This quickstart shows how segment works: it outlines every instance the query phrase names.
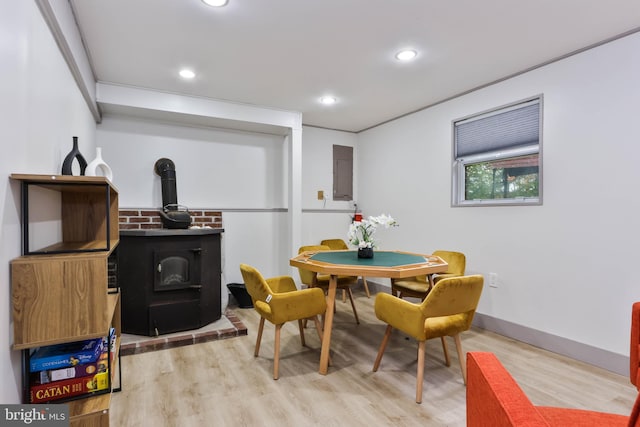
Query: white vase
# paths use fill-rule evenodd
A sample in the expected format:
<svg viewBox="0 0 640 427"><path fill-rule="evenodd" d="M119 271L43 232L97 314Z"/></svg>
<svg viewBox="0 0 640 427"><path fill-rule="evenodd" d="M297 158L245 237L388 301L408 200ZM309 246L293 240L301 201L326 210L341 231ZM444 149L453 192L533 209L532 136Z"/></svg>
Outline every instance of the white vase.
<svg viewBox="0 0 640 427"><path fill-rule="evenodd" d="M106 164L102 158L101 147L96 147L96 158L90 162L87 166L85 170L85 176L102 176L106 177L110 181L112 181L113 175L111 168Z"/></svg>

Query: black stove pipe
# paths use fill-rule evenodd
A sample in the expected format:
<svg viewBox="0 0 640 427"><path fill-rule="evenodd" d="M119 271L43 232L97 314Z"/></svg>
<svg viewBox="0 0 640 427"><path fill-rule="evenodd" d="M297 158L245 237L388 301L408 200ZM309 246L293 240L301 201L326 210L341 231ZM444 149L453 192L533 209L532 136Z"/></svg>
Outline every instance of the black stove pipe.
<svg viewBox="0 0 640 427"><path fill-rule="evenodd" d="M163 207L169 206L169 210L177 210L170 207L177 207L176 173L174 162L166 158L162 158L157 160L154 167L156 174L161 177L162 197L162 201Z"/></svg>
<svg viewBox="0 0 640 427"><path fill-rule="evenodd" d="M191 223L191 217L185 208L178 205L177 201L176 178L176 172L174 162L166 158L161 158L155 162L154 169L156 173L161 177L162 199L163 206L160 213L163 224L166 228L179 229L187 229Z"/></svg>

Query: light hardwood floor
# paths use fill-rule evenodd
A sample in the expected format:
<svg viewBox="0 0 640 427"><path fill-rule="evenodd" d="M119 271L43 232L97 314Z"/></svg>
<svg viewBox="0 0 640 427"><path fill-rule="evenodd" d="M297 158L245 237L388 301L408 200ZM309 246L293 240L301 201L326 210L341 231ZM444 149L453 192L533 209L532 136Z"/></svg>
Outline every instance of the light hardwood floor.
<svg viewBox="0 0 640 427"><path fill-rule="evenodd" d="M363 293L355 292L361 324L356 326L349 304L338 302L332 338L332 363L327 376L317 373L320 353L319 340L310 321L306 331L307 347L301 347L296 323L287 324L282 329L280 380L272 380L274 327L267 322L259 358L253 358L253 352L259 318L253 309L236 309L237 314L249 329L247 336L122 357L122 392L113 394L111 409L111 426L387 426L464 426L466 421L465 408L465 392L453 340L448 341L452 361L451 367L445 367L440 340L427 341L423 404L414 403L417 343L394 330L378 372L372 373L372 367L385 327L373 314L374 295L370 300ZM624 414L629 414L637 393L628 378L479 329L473 329L462 336L464 351L490 351L495 353L534 403L540 405L582 408Z"/></svg>

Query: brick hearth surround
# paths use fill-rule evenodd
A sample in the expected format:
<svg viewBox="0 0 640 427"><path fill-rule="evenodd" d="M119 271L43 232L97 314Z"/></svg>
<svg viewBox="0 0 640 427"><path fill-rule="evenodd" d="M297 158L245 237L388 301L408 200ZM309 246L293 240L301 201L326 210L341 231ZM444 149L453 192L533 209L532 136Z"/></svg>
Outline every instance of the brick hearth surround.
<svg viewBox="0 0 640 427"><path fill-rule="evenodd" d="M119 210L119 224L120 230L153 229L158 229L162 228L162 224L160 216L160 211L146 208L128 208ZM222 216L221 212L207 209L188 209L192 219L192 226L208 226L212 228L222 228Z"/></svg>

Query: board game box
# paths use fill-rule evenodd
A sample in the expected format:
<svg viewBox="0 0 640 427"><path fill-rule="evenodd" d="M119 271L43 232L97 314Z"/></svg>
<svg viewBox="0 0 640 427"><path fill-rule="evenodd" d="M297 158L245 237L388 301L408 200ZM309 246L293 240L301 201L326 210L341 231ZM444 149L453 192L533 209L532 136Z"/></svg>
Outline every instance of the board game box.
<svg viewBox="0 0 640 427"><path fill-rule="evenodd" d="M73 367L79 364L86 364L96 362L105 348L104 338L97 338L89 340L55 345L38 348L29 358L29 364L30 372L63 368L69 367Z"/></svg>

